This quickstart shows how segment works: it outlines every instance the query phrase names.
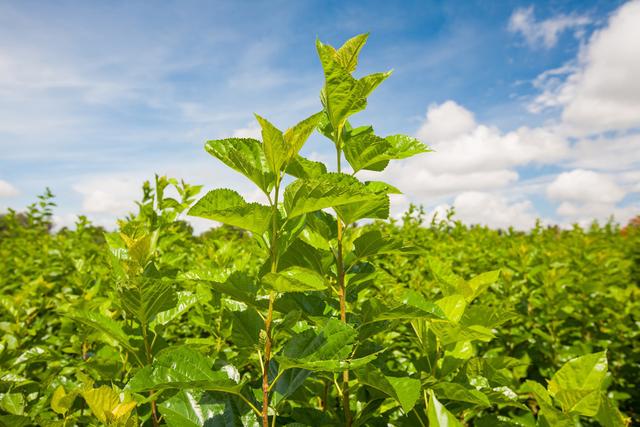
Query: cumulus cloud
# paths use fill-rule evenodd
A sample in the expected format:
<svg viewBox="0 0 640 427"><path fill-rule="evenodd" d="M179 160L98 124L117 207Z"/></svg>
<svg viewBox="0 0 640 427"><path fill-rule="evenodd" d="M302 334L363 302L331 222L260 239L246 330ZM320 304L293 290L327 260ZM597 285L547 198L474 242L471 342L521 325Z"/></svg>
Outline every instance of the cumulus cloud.
<svg viewBox="0 0 640 427"><path fill-rule="evenodd" d="M531 164L542 164L558 160L566 156L568 149L567 142L551 130L525 127L506 133L501 132L498 128L476 123L472 113L452 100L442 104L430 106L424 122L419 129L418 136L430 144L435 152L414 157L401 162L393 162L383 173L383 177L401 188L411 197L420 203L428 204L430 198L444 196L453 196L462 191L484 191L504 188L517 182L519 177L516 167ZM367 179L379 179L380 175L372 173L363 173L359 175Z"/></svg>
<svg viewBox="0 0 640 427"><path fill-rule="evenodd" d="M623 200L628 193L611 175L582 169L577 169L572 171L559 174L556 178L547 188L547 194L550 199L560 202L556 212L562 217L569 221L585 225L589 223L594 219L604 221L612 217L619 221L624 223L637 214L640 207L635 205L619 206L619 202ZM638 178L637 173L632 172L621 176L622 180L631 182ZM635 191L632 187L631 191Z"/></svg>
<svg viewBox="0 0 640 427"><path fill-rule="evenodd" d="M11 184L9 182L0 179L0 197L11 197L15 196L19 194L18 190Z"/></svg>
<svg viewBox="0 0 640 427"><path fill-rule="evenodd" d="M538 21L535 17L534 12L534 6L526 8L520 8L514 11L510 18L508 26L509 31L521 34L529 45L533 47L539 47L550 48L556 45L559 35L566 31L572 30L576 36L580 36L585 26L591 23L591 19L583 15L558 15L545 20Z"/></svg>
<svg viewBox="0 0 640 427"><path fill-rule="evenodd" d="M586 203L596 203L613 204L622 200L625 195L625 191L609 176L604 174L582 169L577 169L572 171L559 174L555 180L547 187L547 194L551 199L556 200Z"/></svg>
<svg viewBox="0 0 640 427"><path fill-rule="evenodd" d="M135 200L139 199L140 189L140 183L144 181L139 177L125 175L115 176L110 176L92 177L73 186L73 189L83 197L82 204L82 210L87 213L98 214L102 214L106 213L121 216L126 214L135 208Z"/></svg>
<svg viewBox="0 0 640 427"><path fill-rule="evenodd" d="M435 104L430 105L426 114L425 120L417 133L417 137L426 142L447 140L471 131L477 126L475 120L473 113L453 101L449 100L439 105Z"/></svg>
<svg viewBox="0 0 640 427"><path fill-rule="evenodd" d="M538 85L544 89L530 107L534 110L557 106L562 107L562 120L569 132L577 135L630 129L640 127L640 79L636 76L640 75L640 5L638 0L628 2L619 8L610 18L606 27L594 33L586 44L581 48L575 68L567 67L539 76Z"/></svg>
<svg viewBox="0 0 640 427"><path fill-rule="evenodd" d="M506 198L496 194L484 192L464 192L455 197L452 205L455 209L455 218L469 224L476 224L488 226L494 228L506 228L511 227L522 230L528 229L534 226L538 216L531 202L527 200L521 200L511 201ZM437 214L439 218L444 218L445 213L449 205L439 205L433 210L432 214Z"/></svg>

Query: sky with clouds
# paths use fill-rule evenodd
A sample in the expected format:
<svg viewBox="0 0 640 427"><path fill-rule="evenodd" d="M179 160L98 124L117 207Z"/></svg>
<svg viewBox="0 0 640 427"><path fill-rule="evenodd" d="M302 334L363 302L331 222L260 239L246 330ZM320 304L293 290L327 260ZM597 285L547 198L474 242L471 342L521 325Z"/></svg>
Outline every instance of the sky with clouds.
<svg viewBox="0 0 640 427"><path fill-rule="evenodd" d="M337 46L356 33L371 32L357 75L393 69L393 75L370 97L368 110L353 117L353 124L373 124L378 134L408 133L422 139L436 151L396 163L380 174L359 172L359 178L388 180L405 192L393 199L393 214L400 214L411 203L423 205L428 212L442 212L452 205L462 221L500 227L530 228L538 217L548 224L588 223L594 219L625 222L640 210L640 1L525 1L403 2L283 1L49 2L0 0L0 210L25 208L48 185L57 196L56 221L61 225L72 225L77 214L85 214L99 224L109 226L133 208L142 182L159 172L209 187L232 187L253 201L260 198L247 181L203 152L205 139L259 135L253 113L259 113L284 129L320 109L319 92L324 77L314 47L315 37ZM316 134L302 151L306 156L333 162L332 144Z"/></svg>

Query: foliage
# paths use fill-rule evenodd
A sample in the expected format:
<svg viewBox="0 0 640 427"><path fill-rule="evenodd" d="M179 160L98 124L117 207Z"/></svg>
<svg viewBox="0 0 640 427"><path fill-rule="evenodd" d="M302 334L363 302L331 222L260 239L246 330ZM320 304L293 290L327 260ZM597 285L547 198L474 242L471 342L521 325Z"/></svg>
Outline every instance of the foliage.
<svg viewBox="0 0 640 427"><path fill-rule="evenodd" d="M0 219L0 328L0 425L96 425L129 426L279 425L302 426L590 425L623 426L628 420L617 408L638 420L640 353L637 324L640 233L635 225L622 232L612 224L567 230L537 227L529 233L467 227L448 218L424 224L422 212L412 208L401 222L389 220L389 195L400 191L383 182L358 180L358 171L381 171L392 161L428 152L428 147L407 135L377 136L371 126L352 126L350 120L367 105L369 95L390 73L353 76L367 36L360 34L337 49L318 41L316 45L326 79L321 94L322 109L283 132L259 115L262 140L233 138L206 142L206 152L244 176L265 194L268 204L249 203L231 189L214 189L196 200L202 188L160 176L144 184L138 211L119 222L118 232L105 232L80 217L74 230L51 231L52 195L48 190L24 215L11 211ZM298 152L316 129L335 146L337 171L303 157ZM184 219L187 214L224 224L196 238Z"/></svg>

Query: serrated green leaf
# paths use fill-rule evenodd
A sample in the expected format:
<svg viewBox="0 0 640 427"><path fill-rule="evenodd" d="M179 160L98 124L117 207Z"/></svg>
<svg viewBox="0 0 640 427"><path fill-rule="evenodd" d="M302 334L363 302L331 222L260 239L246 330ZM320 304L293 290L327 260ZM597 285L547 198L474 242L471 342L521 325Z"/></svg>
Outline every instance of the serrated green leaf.
<svg viewBox="0 0 640 427"><path fill-rule="evenodd" d="M152 363L136 373L126 386L129 390L137 392L149 390L178 389L197 389L237 394L241 392L243 384L231 379L228 372L212 370L213 363L206 357L197 351L187 347L176 347L161 353Z"/></svg>
<svg viewBox="0 0 640 427"><path fill-rule="evenodd" d="M355 36L348 40L335 52L334 57L338 63L342 66L344 70L350 73L353 73L357 67L359 53L365 44L369 34L366 33Z"/></svg>
<svg viewBox="0 0 640 427"><path fill-rule="evenodd" d="M283 133L266 119L256 114L254 114L261 127L263 146L265 157L271 171L276 176L278 176L283 166L287 161L288 155Z"/></svg>
<svg viewBox="0 0 640 427"><path fill-rule="evenodd" d="M439 402L434 393L433 390L429 390L429 405L427 414L430 427L462 427L462 425L458 419L446 409L446 407Z"/></svg>
<svg viewBox="0 0 640 427"><path fill-rule="evenodd" d="M158 313L175 308L178 302L177 295L172 284L168 281L160 279L155 279L139 277L126 286L122 286L118 291L119 298L121 306L129 315L133 317L141 324L147 326L153 321Z"/></svg>
<svg viewBox="0 0 640 427"><path fill-rule="evenodd" d="M487 396L481 392L472 388L466 387L461 384L449 382L440 382L434 386L434 388L440 397L448 400L452 400L470 403L486 409L491 406L491 402Z"/></svg>
<svg viewBox="0 0 640 427"><path fill-rule="evenodd" d="M396 400L402 407L405 413L411 411L420 396L421 387L421 383L419 379L404 377L385 376L378 368L370 365L356 369L354 372L360 383L367 385L384 393Z"/></svg>
<svg viewBox="0 0 640 427"><path fill-rule="evenodd" d="M283 293L290 292L298 292L317 291L326 289L327 285L323 276L312 270L297 266L292 266L282 271L276 272L271 272L265 275L262 280L263 284L277 292Z"/></svg>
<svg viewBox="0 0 640 427"><path fill-rule="evenodd" d="M161 414L169 427L206 427L210 426L221 427L230 427L253 426L257 425L257 420L254 413L250 411L248 407L234 397L195 391L181 391L158 405Z"/></svg>
<svg viewBox="0 0 640 427"><path fill-rule="evenodd" d="M378 354L372 354L358 358L351 358L351 354L357 333L352 327L335 319L330 319L319 331L307 330L293 336L285 345L282 354L275 357L279 364L282 371L291 368L300 368L315 371L323 371L338 372L347 369L354 369L364 365L376 358Z"/></svg>
<svg viewBox="0 0 640 427"><path fill-rule="evenodd" d="M316 128L323 115L323 112L319 112L301 121L286 131L283 136L287 150L286 155L286 163L295 158L307 140Z"/></svg>
<svg viewBox="0 0 640 427"><path fill-rule="evenodd" d="M598 412L601 400L601 387L607 373L607 361L606 352L600 352L573 359L563 365L561 369L553 376L548 385L548 392L561 403L563 411L588 416L595 416Z"/></svg>
<svg viewBox="0 0 640 427"><path fill-rule="evenodd" d="M272 211L269 207L256 203L247 203L237 192L227 189L217 189L209 192L203 197L189 210L188 215L214 220L226 224L244 229L260 235L267 231L271 225L272 217Z"/></svg>
<svg viewBox="0 0 640 427"><path fill-rule="evenodd" d="M207 152L220 160L228 166L242 174L256 184L263 192L268 193L272 189L275 182L275 176L270 169L261 142L254 139L248 138L230 138L226 139L206 141L205 148Z"/></svg>
<svg viewBox="0 0 640 427"><path fill-rule="evenodd" d="M380 231L376 230L372 230L361 235L354 242L354 252L357 257L361 259L381 254L387 254L397 252L402 246L403 243L389 237L384 237Z"/></svg>
<svg viewBox="0 0 640 427"><path fill-rule="evenodd" d="M388 184L376 181L365 182L365 189L372 194L371 199L367 201L347 204L334 208L342 220L347 224L351 224L361 219L387 219L389 216L389 208L390 204L388 194L399 194L400 192L394 187Z"/></svg>
<svg viewBox="0 0 640 427"><path fill-rule="evenodd" d="M177 300L175 306L168 310L162 311L155 316L154 321L150 325L152 329L157 325L165 325L177 318L187 311L198 302L198 297L197 295L187 291L177 292Z"/></svg>
<svg viewBox="0 0 640 427"><path fill-rule="evenodd" d="M124 332L120 324L112 319L97 312L82 311L78 310L73 315L69 315L70 318L76 321L91 327L103 333L119 343L124 348L132 354L137 354L138 350L130 341L130 338L128 334Z"/></svg>
<svg viewBox="0 0 640 427"><path fill-rule="evenodd" d="M55 390L52 395L50 404L51 408L55 413L63 415L67 413L73 404L77 395L76 392L69 393L67 394L63 386L59 385Z"/></svg>
<svg viewBox="0 0 640 427"><path fill-rule="evenodd" d="M327 173L327 168L323 163L310 160L298 155L293 158L286 167L286 173L297 178L307 179L316 178Z"/></svg>
<svg viewBox="0 0 640 427"><path fill-rule="evenodd" d="M303 179L299 179L290 184L285 190L284 197L284 206L289 218L331 207L334 207L357 202L364 202L373 199L374 195L367 190L365 185L352 176L338 173L329 173L319 177L307 180Z"/></svg>
<svg viewBox="0 0 640 427"><path fill-rule="evenodd" d="M441 308L445 314L446 318L451 322L455 324L459 323L465 311L467 305L465 300L462 295L455 294L439 299L434 303Z"/></svg>

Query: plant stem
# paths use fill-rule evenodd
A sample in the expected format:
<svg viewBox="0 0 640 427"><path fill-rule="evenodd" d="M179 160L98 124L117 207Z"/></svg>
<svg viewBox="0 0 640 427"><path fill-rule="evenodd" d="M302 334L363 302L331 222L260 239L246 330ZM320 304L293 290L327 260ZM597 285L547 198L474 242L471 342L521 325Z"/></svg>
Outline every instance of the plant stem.
<svg viewBox="0 0 640 427"><path fill-rule="evenodd" d="M345 275L343 256L343 236L344 226L339 216L337 214L337 277L340 308L340 318L342 322L346 324L346 298ZM342 389L343 407L345 419L345 426L350 427L352 423L352 416L350 408L349 387L349 371L348 369L343 372L343 384ZM341 132L338 130L336 143L337 153L337 172L341 174Z"/></svg>
<svg viewBox="0 0 640 427"><path fill-rule="evenodd" d="M269 297L269 305L267 315L265 319L265 336L264 359L262 377L262 390L263 396L262 419L263 427L269 427L268 411L269 403L269 393L270 389L268 376L272 345L272 330L273 308L275 297L275 292L271 291ZM277 178L275 186L274 200L272 204L272 235L270 252L271 256L271 273L277 272L277 267L278 259L277 255L278 225L277 220L278 212L279 178Z"/></svg>
<svg viewBox="0 0 640 427"><path fill-rule="evenodd" d="M147 361L149 365L153 362L153 358L151 346L149 342L148 336L147 325L143 323L141 326ZM155 398L151 402L152 421L154 427L159 426L159 419L157 413L157 404ZM150 390L149 393L150 398L153 398L154 390Z"/></svg>

